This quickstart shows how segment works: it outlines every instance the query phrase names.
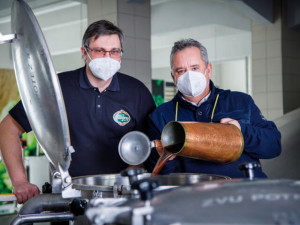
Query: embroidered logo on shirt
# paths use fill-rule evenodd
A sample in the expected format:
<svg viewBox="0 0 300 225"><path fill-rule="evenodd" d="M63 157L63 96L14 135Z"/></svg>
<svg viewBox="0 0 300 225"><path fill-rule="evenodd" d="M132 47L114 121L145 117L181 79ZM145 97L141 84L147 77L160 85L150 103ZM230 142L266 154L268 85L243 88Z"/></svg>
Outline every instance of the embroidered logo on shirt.
<svg viewBox="0 0 300 225"><path fill-rule="evenodd" d="M120 111L115 112L113 116L114 121L121 126L125 126L126 124L130 122L130 116L127 112L123 110L118 110Z"/></svg>

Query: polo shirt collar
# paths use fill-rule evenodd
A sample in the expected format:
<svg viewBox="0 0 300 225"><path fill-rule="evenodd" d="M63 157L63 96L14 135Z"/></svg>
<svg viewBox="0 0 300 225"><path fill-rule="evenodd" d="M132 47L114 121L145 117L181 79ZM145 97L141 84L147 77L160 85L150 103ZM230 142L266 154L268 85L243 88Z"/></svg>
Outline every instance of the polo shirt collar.
<svg viewBox="0 0 300 225"><path fill-rule="evenodd" d="M80 73L79 82L81 88L87 89L94 88L89 81L86 72L86 67L83 67L83 68ZM118 73L119 75L118 71L113 77L113 78L110 84L107 88L106 90L113 91L119 91L120 89L118 78Z"/></svg>
<svg viewBox="0 0 300 225"><path fill-rule="evenodd" d="M113 78L110 84L106 90L113 91L119 91L120 89L118 75L119 73L117 72L113 77Z"/></svg>
<svg viewBox="0 0 300 225"><path fill-rule="evenodd" d="M183 95L181 95L181 98L185 101L195 106L199 107L202 103L206 102L209 97L210 97L211 93L210 91L207 96L206 96L200 101L198 105L193 102L189 101L190 100L185 99Z"/></svg>

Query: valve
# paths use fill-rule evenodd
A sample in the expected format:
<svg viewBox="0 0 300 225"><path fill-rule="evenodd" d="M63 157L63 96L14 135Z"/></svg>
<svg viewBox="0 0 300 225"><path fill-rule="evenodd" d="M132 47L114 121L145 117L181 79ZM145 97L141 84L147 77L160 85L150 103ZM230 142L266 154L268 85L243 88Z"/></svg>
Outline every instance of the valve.
<svg viewBox="0 0 300 225"><path fill-rule="evenodd" d="M83 215L86 209L88 208L88 204L86 200L73 199L71 203L69 204L70 210L75 216L82 215Z"/></svg>
<svg viewBox="0 0 300 225"><path fill-rule="evenodd" d="M129 179L130 186L131 185L136 181L138 180L138 175L141 174L145 173L147 171L143 168L131 168L121 171L121 176L127 176Z"/></svg>
<svg viewBox="0 0 300 225"><path fill-rule="evenodd" d="M134 189L138 190L140 194L141 200L146 201L151 200L153 195L153 194L152 190L156 188L160 185L160 182L157 180L148 178L146 179L138 180L133 183L131 187Z"/></svg>
<svg viewBox="0 0 300 225"><path fill-rule="evenodd" d="M250 179L251 180L255 179L254 178L254 170L261 167L261 165L259 163L255 162L246 162L248 163L243 163L239 165L239 169L245 172L246 177Z"/></svg>
<svg viewBox="0 0 300 225"><path fill-rule="evenodd" d="M46 182L45 183L42 187L42 193L45 193L43 194L48 193L52 193L52 185L50 183Z"/></svg>

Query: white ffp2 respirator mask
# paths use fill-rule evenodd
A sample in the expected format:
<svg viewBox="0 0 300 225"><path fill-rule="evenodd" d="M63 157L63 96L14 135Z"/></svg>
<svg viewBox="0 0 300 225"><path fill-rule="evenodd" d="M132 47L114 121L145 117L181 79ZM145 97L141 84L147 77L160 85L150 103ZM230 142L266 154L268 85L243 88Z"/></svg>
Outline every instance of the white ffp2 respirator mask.
<svg viewBox="0 0 300 225"><path fill-rule="evenodd" d="M185 95L189 97L195 97L203 93L206 88L207 84L206 78L204 74L200 72L191 71L187 71L177 79L177 87L180 92Z"/></svg>
<svg viewBox="0 0 300 225"><path fill-rule="evenodd" d="M121 67L121 63L117 60L115 60L109 57L99 58L91 59L88 53L87 54L88 56L91 61L89 63L89 67L94 76L103 80L106 81L110 78L117 72L118 72Z"/></svg>

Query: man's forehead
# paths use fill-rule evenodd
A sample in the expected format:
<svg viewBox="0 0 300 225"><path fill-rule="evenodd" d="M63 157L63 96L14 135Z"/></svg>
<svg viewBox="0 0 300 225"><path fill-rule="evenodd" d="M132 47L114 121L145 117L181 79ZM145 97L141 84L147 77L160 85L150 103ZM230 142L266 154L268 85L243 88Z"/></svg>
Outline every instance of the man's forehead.
<svg viewBox="0 0 300 225"><path fill-rule="evenodd" d="M182 50L178 51L174 54L174 59L178 61L202 61L201 53L199 49L195 47L189 47Z"/></svg>
<svg viewBox="0 0 300 225"><path fill-rule="evenodd" d="M185 63L187 64L175 65L174 64L174 69L188 68L199 67L202 65L199 63Z"/></svg>
<svg viewBox="0 0 300 225"><path fill-rule="evenodd" d="M98 38L96 35L92 37L91 43L94 43L108 45L121 45L120 39L118 35L116 34L107 34L103 35L99 35Z"/></svg>
<svg viewBox="0 0 300 225"><path fill-rule="evenodd" d="M174 66L175 68L188 67L198 66L203 64L204 63L201 58L202 57L196 56L195 56L189 55L191 56L181 57L175 58L174 62Z"/></svg>

